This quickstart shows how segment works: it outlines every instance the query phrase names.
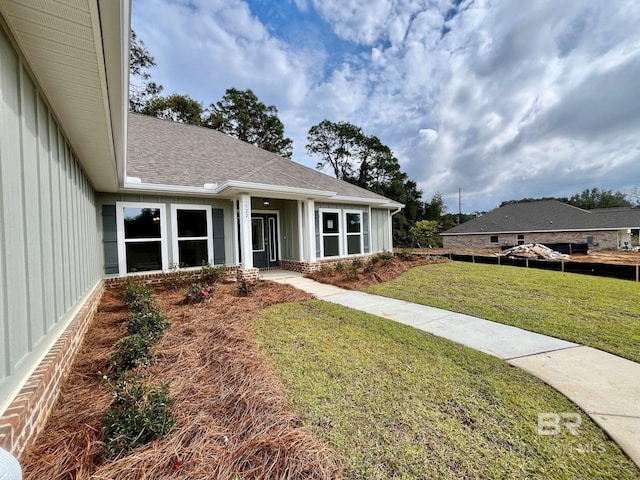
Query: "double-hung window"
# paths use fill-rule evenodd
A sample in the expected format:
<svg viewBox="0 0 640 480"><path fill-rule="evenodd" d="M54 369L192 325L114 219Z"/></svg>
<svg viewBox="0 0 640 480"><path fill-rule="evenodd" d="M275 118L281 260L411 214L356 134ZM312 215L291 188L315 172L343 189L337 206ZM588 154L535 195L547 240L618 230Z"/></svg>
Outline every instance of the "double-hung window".
<svg viewBox="0 0 640 480"><path fill-rule="evenodd" d="M346 211L345 213L346 235L347 255L353 255L362 254L363 250L363 231L362 218L363 216L361 211Z"/></svg>
<svg viewBox="0 0 640 480"><path fill-rule="evenodd" d="M119 269L121 273L165 270L167 266L166 229L166 213L164 204L153 204L117 202L116 207L116 218L118 229Z"/></svg>
<svg viewBox="0 0 640 480"><path fill-rule="evenodd" d="M321 256L324 257L341 256L341 230L340 226L341 222L339 210L328 210L320 209L321 245Z"/></svg>
<svg viewBox="0 0 640 480"><path fill-rule="evenodd" d="M171 204L172 220L172 229L174 260L180 267L200 267L204 264L213 262L212 212L210 206L200 205L187 205Z"/></svg>

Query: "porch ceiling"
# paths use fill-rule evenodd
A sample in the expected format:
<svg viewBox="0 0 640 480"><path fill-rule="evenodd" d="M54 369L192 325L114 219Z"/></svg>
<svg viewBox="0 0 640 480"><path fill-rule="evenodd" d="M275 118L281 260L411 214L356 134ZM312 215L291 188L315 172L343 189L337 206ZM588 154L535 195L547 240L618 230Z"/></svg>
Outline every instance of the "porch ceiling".
<svg viewBox="0 0 640 480"><path fill-rule="evenodd" d="M69 141L96 190L101 191L115 191L124 181L124 160L128 103L128 69L130 14L130 0L1 0L0 11L40 86L43 94L54 111Z"/></svg>

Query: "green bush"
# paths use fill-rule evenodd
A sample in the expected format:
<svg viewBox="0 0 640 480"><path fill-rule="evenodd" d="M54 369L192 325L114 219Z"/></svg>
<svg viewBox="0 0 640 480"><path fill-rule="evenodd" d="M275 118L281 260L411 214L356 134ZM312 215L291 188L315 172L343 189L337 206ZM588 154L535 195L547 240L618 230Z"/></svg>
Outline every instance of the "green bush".
<svg viewBox="0 0 640 480"><path fill-rule="evenodd" d="M119 340L114 346L115 349L111 357L109 364L109 373L117 377L121 377L126 372L135 368L148 365L152 357L151 347L154 343L151 339L140 334L134 334Z"/></svg>
<svg viewBox="0 0 640 480"><path fill-rule="evenodd" d="M345 270L345 263L341 261L336 263L335 268L337 271L342 272Z"/></svg>
<svg viewBox="0 0 640 480"><path fill-rule="evenodd" d="M150 344L157 344L166 330L170 327L170 323L163 314L157 311L150 312L141 312L133 313L129 318L127 326L127 330L130 335L140 335L148 339Z"/></svg>
<svg viewBox="0 0 640 480"><path fill-rule="evenodd" d="M197 283L190 286L187 295L187 301L190 303L198 303L211 300L216 290L216 286Z"/></svg>
<svg viewBox="0 0 640 480"><path fill-rule="evenodd" d="M225 267L221 266L215 267L208 263L204 263L201 270L199 274L199 282L206 285L212 285L224 279L225 273Z"/></svg>
<svg viewBox="0 0 640 480"><path fill-rule="evenodd" d="M238 281L238 290L241 296L248 296L255 292L258 286L258 281L254 280L243 279Z"/></svg>
<svg viewBox="0 0 640 480"><path fill-rule="evenodd" d="M352 267L358 269L363 267L363 262L361 258L357 258L352 261Z"/></svg>
<svg viewBox="0 0 640 480"><path fill-rule="evenodd" d="M157 388L148 384L145 377L131 377L113 384L108 384L108 389L114 399L109 409L103 417L102 427L105 438L105 453L107 458L116 458L163 435L169 435L175 424L170 411L175 399L170 396L168 384L162 383Z"/></svg>
<svg viewBox="0 0 640 480"><path fill-rule="evenodd" d="M144 286L139 279L129 279L129 280L123 291L123 300L132 312L138 312L149 311L157 309L157 306L153 296L153 291L151 288Z"/></svg>

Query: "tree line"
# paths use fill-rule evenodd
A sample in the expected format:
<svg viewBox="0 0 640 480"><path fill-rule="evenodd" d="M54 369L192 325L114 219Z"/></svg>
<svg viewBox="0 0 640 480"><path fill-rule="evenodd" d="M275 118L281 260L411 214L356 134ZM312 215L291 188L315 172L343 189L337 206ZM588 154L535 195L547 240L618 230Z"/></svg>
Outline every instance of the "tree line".
<svg viewBox="0 0 640 480"><path fill-rule="evenodd" d="M405 205L404 209L393 217L394 246L409 247L415 244L416 222L427 221L431 232L436 232L431 242L437 244L439 239L438 233L455 225L455 215L447 217L445 206L440 194L435 194L430 202L422 201L422 192L401 168L398 160L390 148L374 135L367 135L360 127L344 121L335 122L326 119L309 129L306 148L307 153L318 158L317 169L323 170L328 168L337 178L379 194ZM130 111L170 120L214 129L287 158L292 157L292 140L284 136L284 126L278 117L277 108L273 105L264 105L251 90L227 89L222 99L206 107L188 95L175 93L163 96L163 86L152 81L149 70L157 64L143 42L131 31L130 83Z"/></svg>
<svg viewBox="0 0 640 480"><path fill-rule="evenodd" d="M333 121L326 119L308 130L306 150L309 155L318 159L316 169L329 170L335 177L391 199L405 205L404 209L393 217L393 240L396 247L411 247L442 246L440 233L484 213L454 214L447 212L441 193L435 193L429 201L422 201L423 193L402 169L391 149L376 136L367 134L359 126L343 121ZM162 95L163 87L152 81L149 70L157 64L144 44L132 30L131 35L130 79L130 111L214 129L287 158L292 158L293 142L284 135L284 126L278 116L278 109L273 105L264 105L251 90L227 89L221 100L204 107L202 103L185 94ZM513 203L553 199L585 209L638 206L638 202L621 192L591 188L567 197L526 198L501 202L501 206Z"/></svg>

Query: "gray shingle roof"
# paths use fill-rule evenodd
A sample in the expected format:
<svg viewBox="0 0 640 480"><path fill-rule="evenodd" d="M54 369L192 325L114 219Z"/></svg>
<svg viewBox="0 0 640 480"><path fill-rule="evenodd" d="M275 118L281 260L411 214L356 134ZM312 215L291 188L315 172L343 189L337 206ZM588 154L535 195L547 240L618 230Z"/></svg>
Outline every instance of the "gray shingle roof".
<svg viewBox="0 0 640 480"><path fill-rule="evenodd" d="M229 181L241 181L278 187L308 189L335 193L339 196L354 197L380 202L396 203L384 197L343 181L334 178L285 158L229 136L216 130L173 122L139 114L129 114L127 165L127 177L139 177L144 184L151 184L201 188L206 184L222 184Z"/></svg>
<svg viewBox="0 0 640 480"><path fill-rule="evenodd" d="M540 201L512 204L506 205L455 227L443 233L443 235L489 233L552 231L617 229L640 228L640 209L625 209L615 208L611 209L585 210L553 200Z"/></svg>

